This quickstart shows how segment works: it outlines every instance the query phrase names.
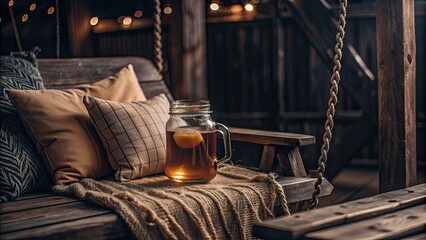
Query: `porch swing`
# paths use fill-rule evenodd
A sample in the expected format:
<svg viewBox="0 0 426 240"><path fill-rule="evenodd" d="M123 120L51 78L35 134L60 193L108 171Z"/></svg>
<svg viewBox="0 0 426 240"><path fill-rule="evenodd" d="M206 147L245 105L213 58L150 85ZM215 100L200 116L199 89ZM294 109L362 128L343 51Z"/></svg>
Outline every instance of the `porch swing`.
<svg viewBox="0 0 426 240"><path fill-rule="evenodd" d="M263 145L263 150L259 166L256 170L267 173L274 172L273 168L278 165L285 176L279 176L275 179L285 190L289 206L283 206L285 213L289 214L288 207L293 212L305 209L309 200L309 209L315 209L318 203L318 197L329 195L334 187L323 177L334 124L333 120L337 98L340 75L343 41L345 24L347 0L339 0L339 19L337 29L333 72L331 80L330 98L328 102L328 109L326 114L325 131L315 179L307 176L299 149L302 146L314 144L316 139L310 135L236 128L230 128L231 140ZM154 61L156 70L150 61L140 57L91 58L69 59L60 59L59 1L56 0L56 53L57 59L39 59L38 64L46 88L54 88L71 87L79 84L92 82L113 74L127 64L133 64L138 78L147 98L151 98L161 93L166 94L169 100L174 100L162 77L163 70L161 23L161 0L154 0L155 5L154 16ZM50 193L45 195L23 196L28 205L8 203L3 205L8 213L19 212L32 209L35 201L40 208L51 207L50 198L55 196L60 203L69 203L77 201L66 197L59 197ZM113 228L117 236L127 236L128 230L115 213L102 210L102 220L95 214L82 221L86 223L91 221L101 223L104 229ZM65 236L69 233L59 226L66 225L80 229L90 230L90 226L84 226L78 223L71 224L72 218L55 225L53 236ZM34 236L31 231L25 231L28 227L23 224L14 226L9 237L29 237ZM18 46L20 46L19 37L10 7L12 21ZM40 227L37 231L38 237L48 233ZM105 237L104 233L100 231L96 233Z"/></svg>
<svg viewBox="0 0 426 240"><path fill-rule="evenodd" d="M251 129L231 128L231 139L236 141L251 142L264 145L259 170L268 173L271 171L274 164L274 160L278 159L280 167L284 170L284 174L293 175L296 177L306 177L307 175L300 154L298 147L311 144L315 141L312 136L297 134L281 133L266 131L262 131ZM341 67L340 60L342 57L344 30L346 22L346 14L347 0L341 0L339 6L339 13L337 29L334 62L334 66L332 70L330 95L324 128L323 143L321 147L321 154L318 160L318 168L316 171L316 181L308 209L315 209L318 203L318 197L321 193L321 184L325 181L326 192L322 196L330 194L332 189L330 184L323 177L325 170L325 166L332 136L332 131L334 124L335 106L338 100L337 98ZM161 15L161 0L154 0L153 30L154 42L154 64L161 75L163 75L162 38ZM55 1L56 12L55 16L56 26L56 62L65 60L60 60L60 44L61 40L60 29L60 17L59 0ZM13 14L12 8L9 8L18 48L22 51L20 40ZM40 71L43 72L44 64L44 60L40 60ZM296 210L300 210L300 205Z"/></svg>

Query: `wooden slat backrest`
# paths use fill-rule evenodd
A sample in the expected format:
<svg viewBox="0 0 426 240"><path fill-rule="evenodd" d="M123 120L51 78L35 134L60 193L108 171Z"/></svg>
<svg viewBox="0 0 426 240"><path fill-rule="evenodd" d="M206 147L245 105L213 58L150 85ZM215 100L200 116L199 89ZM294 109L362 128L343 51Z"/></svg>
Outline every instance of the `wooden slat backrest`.
<svg viewBox="0 0 426 240"><path fill-rule="evenodd" d="M114 74L128 64L132 64L141 86L148 99L164 92L171 101L173 98L167 86L151 61L141 57L109 57L107 58L85 58L63 59L38 59L38 67L44 82L46 88L52 88L61 89L70 88L79 84L90 83L103 79Z"/></svg>

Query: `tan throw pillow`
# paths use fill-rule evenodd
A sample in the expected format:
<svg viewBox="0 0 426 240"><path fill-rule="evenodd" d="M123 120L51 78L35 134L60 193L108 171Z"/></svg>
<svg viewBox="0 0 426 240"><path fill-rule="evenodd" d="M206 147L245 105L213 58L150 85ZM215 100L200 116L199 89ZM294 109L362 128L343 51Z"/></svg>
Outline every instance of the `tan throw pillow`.
<svg viewBox="0 0 426 240"><path fill-rule="evenodd" d="M118 181L128 181L151 174L163 172L165 168L166 152L166 133L165 126L168 119L169 103L165 95L161 94L145 102L122 103L85 96L84 102L101 138L108 155L108 159L115 172L115 179Z"/></svg>
<svg viewBox="0 0 426 240"><path fill-rule="evenodd" d="M46 166L53 177L55 184L64 184L78 181L83 178L100 178L112 175L112 170L107 160L105 151L83 102L83 96L88 95L100 98L123 102L142 101L147 100L140 87L132 65L128 65L115 75L91 84L79 85L72 89L64 90L6 90L9 97L16 108L29 135L35 144L37 150L42 156Z"/></svg>

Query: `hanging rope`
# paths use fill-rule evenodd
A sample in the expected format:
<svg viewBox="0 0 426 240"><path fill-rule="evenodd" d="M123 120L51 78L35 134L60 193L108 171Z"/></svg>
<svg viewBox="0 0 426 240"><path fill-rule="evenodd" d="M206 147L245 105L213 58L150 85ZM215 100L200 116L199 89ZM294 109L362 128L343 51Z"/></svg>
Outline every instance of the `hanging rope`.
<svg viewBox="0 0 426 240"><path fill-rule="evenodd" d="M11 18L11 22L12 24L15 37L17 46L19 51L21 52L23 51L20 39L19 32L18 32L16 23L12 7L10 5L9 7L9 13Z"/></svg>
<svg viewBox="0 0 426 240"><path fill-rule="evenodd" d="M60 25L59 8L59 0L57 0L55 1L56 15L56 56L59 60L60 56Z"/></svg>
<svg viewBox="0 0 426 240"><path fill-rule="evenodd" d="M157 68L161 75L163 72L163 67L162 46L162 39L161 18L161 1L159 0L155 0L154 3L154 34L154 61Z"/></svg>
<svg viewBox="0 0 426 240"><path fill-rule="evenodd" d="M332 130L334 126L334 122L333 120L335 113L335 107L337 103L338 86L340 81L340 75L341 65L340 61L342 57L343 39L345 34L346 16L347 0L339 0L339 17L336 36L336 42L335 49L333 73L330 80L331 84L330 93L330 97L328 103L328 109L326 115L327 119L324 127L323 144L321 148L321 155L318 161L318 168L316 171L317 179L315 183L315 189L312 195L312 200L311 198L309 209L315 209L318 204L318 197L321 191L321 186L323 175L325 171L325 165L327 161L327 156L329 151L331 138L332 138Z"/></svg>

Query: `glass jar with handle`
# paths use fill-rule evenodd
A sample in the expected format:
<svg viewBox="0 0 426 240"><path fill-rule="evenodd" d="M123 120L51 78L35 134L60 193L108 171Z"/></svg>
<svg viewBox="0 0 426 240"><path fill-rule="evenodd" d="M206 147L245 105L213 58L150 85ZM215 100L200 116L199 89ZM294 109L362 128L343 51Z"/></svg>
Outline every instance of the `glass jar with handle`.
<svg viewBox="0 0 426 240"><path fill-rule="evenodd" d="M213 121L211 117L210 104L208 100L178 100L172 102L170 108L170 117L166 125L167 143L167 149L165 173L171 180L179 182L210 182L216 175L218 165L227 162L231 157L231 144L229 131L225 125ZM217 160L217 133L221 134L223 138L225 154L224 158Z"/></svg>

